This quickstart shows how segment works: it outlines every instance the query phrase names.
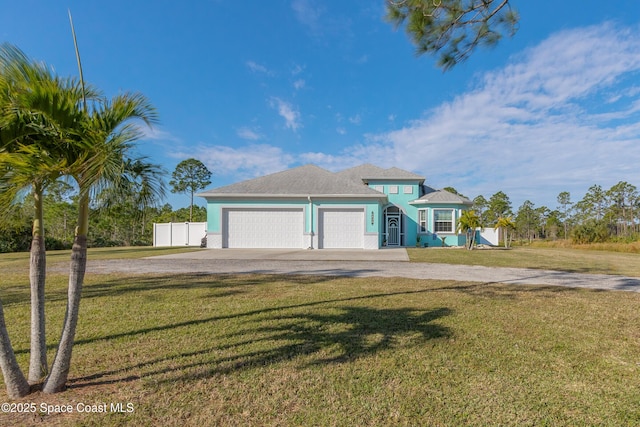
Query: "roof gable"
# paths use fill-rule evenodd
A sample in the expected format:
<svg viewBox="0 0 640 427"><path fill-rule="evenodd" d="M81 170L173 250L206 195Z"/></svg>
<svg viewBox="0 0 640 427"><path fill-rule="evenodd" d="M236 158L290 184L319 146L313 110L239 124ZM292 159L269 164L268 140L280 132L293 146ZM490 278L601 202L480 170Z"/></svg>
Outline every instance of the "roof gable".
<svg viewBox="0 0 640 427"><path fill-rule="evenodd" d="M428 203L441 204L457 204L472 205L473 203L470 199L444 190L434 190L427 193L418 199L410 202L412 204L424 204Z"/></svg>
<svg viewBox="0 0 640 427"><path fill-rule="evenodd" d="M406 180L424 182L425 178L423 176L395 167L384 169L371 164L365 164L347 169L335 174L355 181L357 180L365 182L373 180Z"/></svg>

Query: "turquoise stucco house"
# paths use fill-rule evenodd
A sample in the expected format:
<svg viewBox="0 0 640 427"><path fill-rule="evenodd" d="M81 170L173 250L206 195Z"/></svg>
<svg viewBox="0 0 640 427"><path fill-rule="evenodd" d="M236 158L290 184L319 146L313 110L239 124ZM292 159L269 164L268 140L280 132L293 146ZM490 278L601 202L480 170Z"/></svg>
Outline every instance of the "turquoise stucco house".
<svg viewBox="0 0 640 427"><path fill-rule="evenodd" d="M465 235L456 233L456 223L462 211L472 206L471 200L443 190L436 190L424 185L425 177L397 168L384 169L370 164L366 164L335 173L311 164L203 192L198 195L207 199L207 247L212 248L302 248L319 249L342 248L377 249L384 247L423 246L464 246Z"/></svg>

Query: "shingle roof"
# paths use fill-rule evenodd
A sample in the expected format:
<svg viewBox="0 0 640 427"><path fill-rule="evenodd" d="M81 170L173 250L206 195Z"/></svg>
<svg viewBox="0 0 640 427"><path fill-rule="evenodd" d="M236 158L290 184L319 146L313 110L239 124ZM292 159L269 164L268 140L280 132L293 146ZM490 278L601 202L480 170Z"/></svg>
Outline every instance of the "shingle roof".
<svg viewBox="0 0 640 427"><path fill-rule="evenodd" d="M473 203L472 201L465 197L454 194L445 190L435 190L430 192L415 200L410 202L412 204L428 203L443 204L449 203L450 204L459 204L472 205Z"/></svg>
<svg viewBox="0 0 640 427"><path fill-rule="evenodd" d="M425 177L411 172L394 167L384 169L371 164L364 164L337 173L335 174L354 180L360 180L366 182L370 180L382 179L385 180L417 180L421 182L425 181Z"/></svg>
<svg viewBox="0 0 640 427"><path fill-rule="evenodd" d="M227 196L254 196L258 197L281 196L313 196L328 195L340 197L369 197L380 198L385 196L360 182L360 184L314 165L310 164L303 166L244 181L202 192L198 196L209 198Z"/></svg>
<svg viewBox="0 0 640 427"><path fill-rule="evenodd" d="M380 175L384 173L384 169L371 164L363 164L358 166L343 170L336 173L336 175L356 182L363 183L363 177L367 176Z"/></svg>

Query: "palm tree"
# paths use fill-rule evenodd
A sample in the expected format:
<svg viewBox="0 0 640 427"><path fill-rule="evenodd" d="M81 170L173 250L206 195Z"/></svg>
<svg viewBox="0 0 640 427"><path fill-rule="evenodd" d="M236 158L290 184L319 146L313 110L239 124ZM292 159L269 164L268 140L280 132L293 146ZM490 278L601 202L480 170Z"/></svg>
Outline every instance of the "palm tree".
<svg viewBox="0 0 640 427"><path fill-rule="evenodd" d="M0 47L0 175L1 203L12 203L20 191L31 189L34 206L34 214L30 262L31 304L31 342L29 382L37 382L47 374L47 369L44 305L44 296L46 269L46 256L44 240L43 195L47 185L63 174L68 165L61 154L68 148L69 141L67 131L78 120L77 108L81 93L79 85L74 80L57 78L44 64L31 61L19 49L3 43Z"/></svg>
<svg viewBox="0 0 640 427"><path fill-rule="evenodd" d="M136 169L137 177L143 185L146 198L152 197L154 192L161 194L164 188L159 175L149 172L156 170L141 158L137 163L129 157L134 142L143 135L134 122L138 119L149 125L156 121L156 112L143 95L127 94L116 96L112 101L96 100L95 92L85 89L71 80L61 80L50 74L44 66L29 62L25 55L17 49L3 44L0 49L0 178L1 202L8 203L14 199L19 189L31 187L37 214L34 223L34 241L31 267L36 279L32 284L32 309L39 318L32 318L32 338L37 336L38 345L32 344L32 362L37 354L37 361L32 363L38 381L47 368L44 337L44 266L45 254L43 242L42 197L46 185L62 175L68 175L76 180L79 190L79 205L78 224L72 250L67 309L60 342L49 375L45 380L43 390L50 393L64 389L70 366L71 355L77 322L80 298L86 265L86 242L89 220L89 204L93 195L108 186L121 187L130 174L128 169ZM27 394L30 388L16 361L5 326L3 312L0 304L0 364L9 396L18 397ZM88 96L95 102L91 111L80 108L80 99Z"/></svg>
<svg viewBox="0 0 640 427"><path fill-rule="evenodd" d="M515 224L511 216L502 216L498 218L498 219L493 229L499 229L502 231L504 244L505 248L509 248L511 236L509 235L509 231L515 230Z"/></svg>
<svg viewBox="0 0 640 427"><path fill-rule="evenodd" d="M457 232L466 232L466 247L468 250L472 250L475 244L476 230L482 227L481 218L472 210L466 210L461 213L457 226Z"/></svg>
<svg viewBox="0 0 640 427"><path fill-rule="evenodd" d="M112 213L115 223L119 219L121 223L125 222L126 231L124 240L129 244L139 235L143 237L145 230L147 213L150 208L157 207L165 195L165 184L162 178L167 172L162 168L149 162L145 157L136 159L128 159L124 165L122 178L117 186L112 186L104 190L96 197L95 202L101 211Z"/></svg>
<svg viewBox="0 0 640 427"><path fill-rule="evenodd" d="M81 292L86 268L87 252L87 236L89 225L89 205L92 197L104 188L120 186L126 177L125 173L133 143L144 135L135 123L141 121L150 126L157 121L156 111L142 94L126 94L114 97L112 101L104 101L97 103L91 112L86 114L81 126L81 137L85 144L85 148L73 153L75 165L71 173L79 188L79 210L78 223L72 249L67 308L60 342L51 368L51 372L45 381L43 390L46 394L64 390L68 376L78 316ZM154 183L158 176L151 176L147 179L155 184L150 187L161 188Z"/></svg>

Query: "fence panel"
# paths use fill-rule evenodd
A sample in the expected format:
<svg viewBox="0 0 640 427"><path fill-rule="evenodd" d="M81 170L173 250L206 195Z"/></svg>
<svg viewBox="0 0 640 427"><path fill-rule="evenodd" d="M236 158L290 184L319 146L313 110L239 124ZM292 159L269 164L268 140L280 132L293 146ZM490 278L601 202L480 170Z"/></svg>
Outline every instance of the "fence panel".
<svg viewBox="0 0 640 427"><path fill-rule="evenodd" d="M206 222L190 223L154 223L154 227L153 246L201 246L201 240L206 234Z"/></svg>

